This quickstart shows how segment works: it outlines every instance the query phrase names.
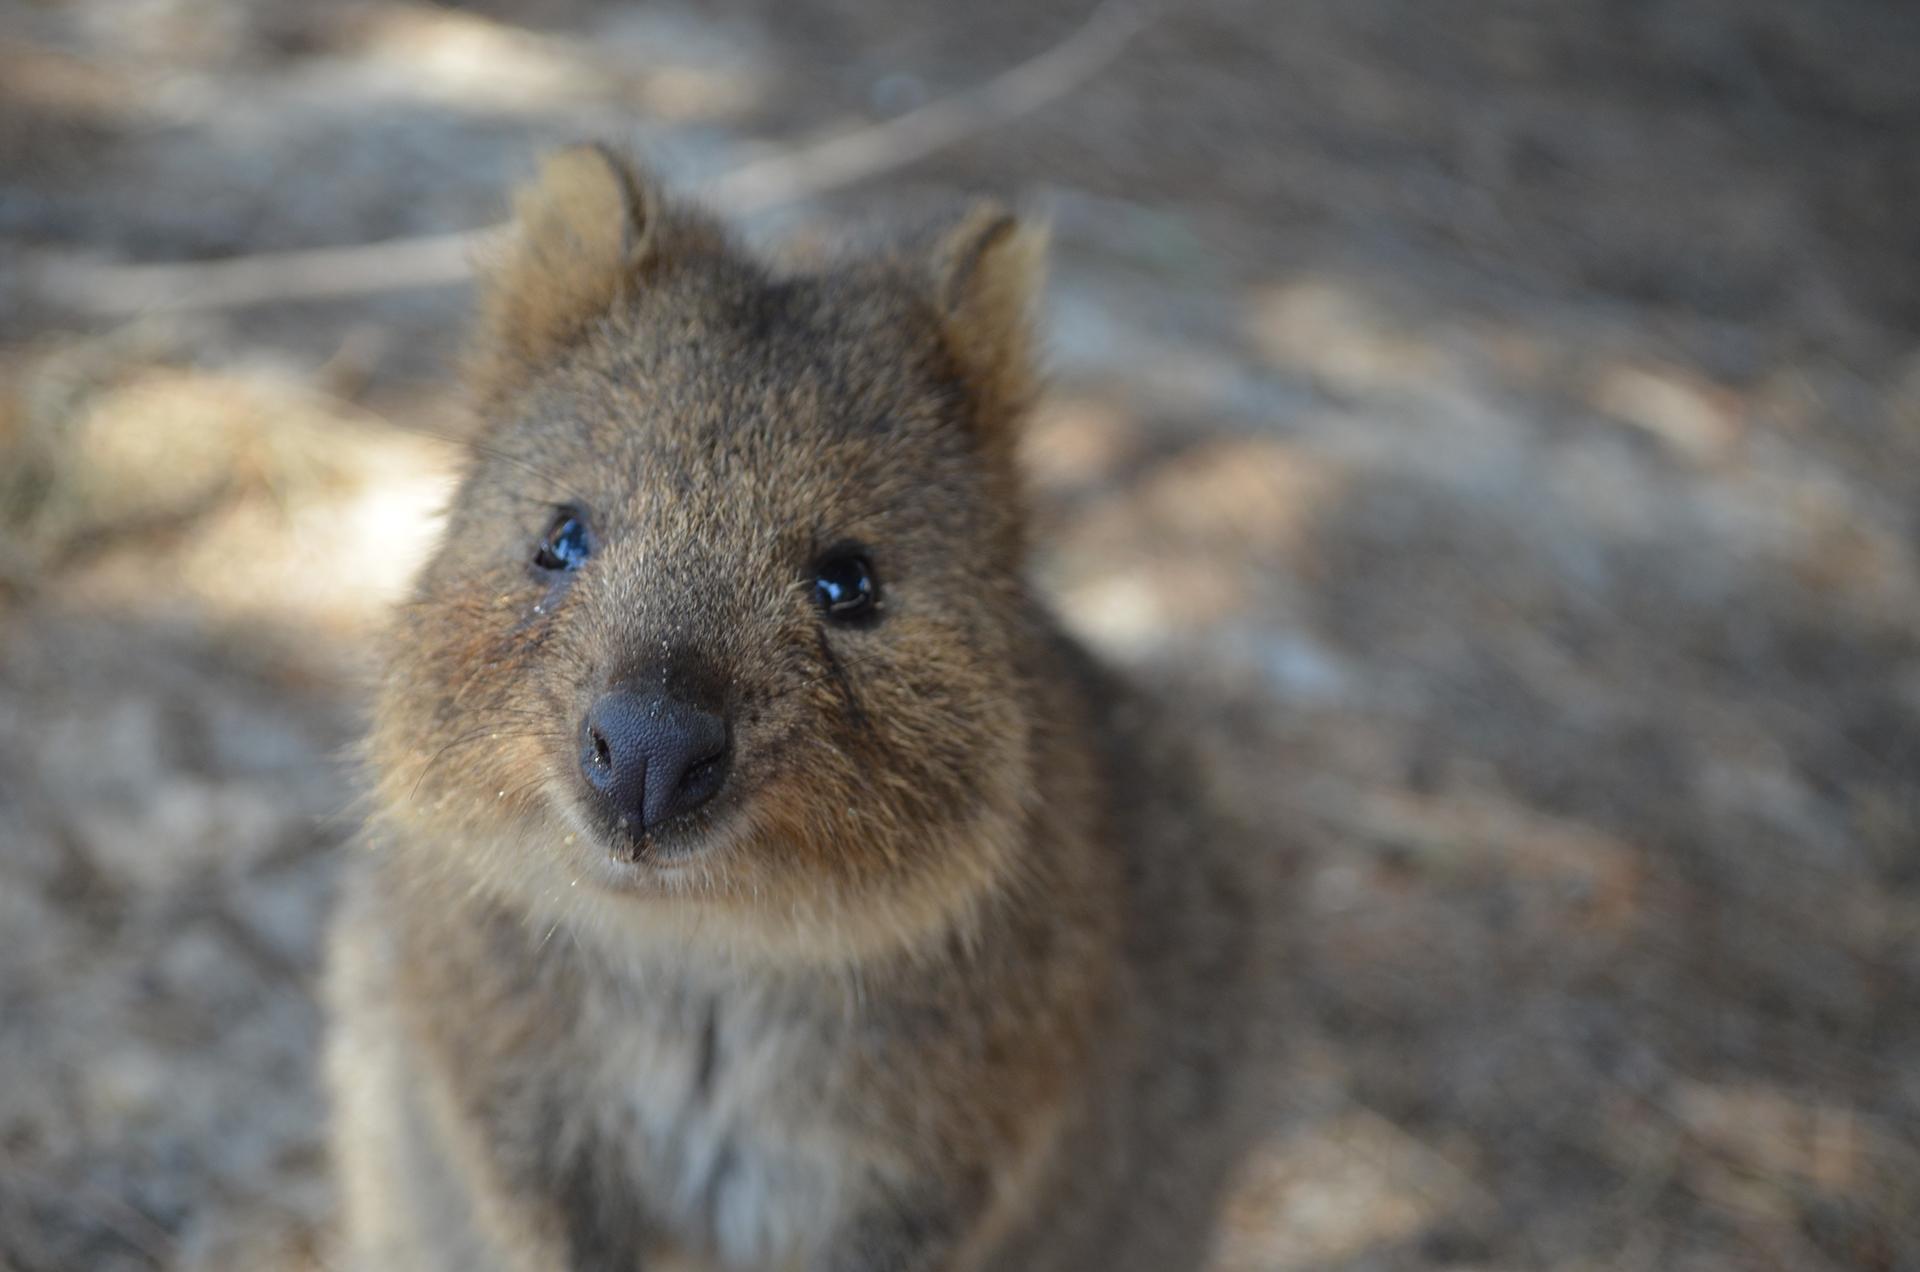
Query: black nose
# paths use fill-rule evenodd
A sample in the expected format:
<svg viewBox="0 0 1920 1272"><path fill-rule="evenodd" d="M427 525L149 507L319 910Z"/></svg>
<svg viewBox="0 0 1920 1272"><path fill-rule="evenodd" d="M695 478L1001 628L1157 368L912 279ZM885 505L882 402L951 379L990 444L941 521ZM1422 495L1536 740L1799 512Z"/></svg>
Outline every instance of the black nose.
<svg viewBox="0 0 1920 1272"><path fill-rule="evenodd" d="M589 709L582 728L581 767L588 784L604 799L618 826L636 832L649 830L710 800L724 781L729 749L727 728L723 719L666 694L637 692L622 689L605 694Z"/></svg>

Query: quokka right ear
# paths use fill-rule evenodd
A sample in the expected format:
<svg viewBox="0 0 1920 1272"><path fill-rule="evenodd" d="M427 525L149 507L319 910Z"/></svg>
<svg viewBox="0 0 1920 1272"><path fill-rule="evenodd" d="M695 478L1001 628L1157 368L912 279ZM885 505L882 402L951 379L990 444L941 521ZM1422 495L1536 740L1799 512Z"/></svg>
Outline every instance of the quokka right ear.
<svg viewBox="0 0 1920 1272"><path fill-rule="evenodd" d="M603 145L580 145L547 156L536 179L515 193L513 223L505 243L481 267L481 374L490 389L519 372L540 366L577 338L595 320L605 315L639 280L660 242L664 213L658 189L627 160Z"/></svg>
<svg viewBox="0 0 1920 1272"><path fill-rule="evenodd" d="M1011 454L1014 429L1035 395L1037 379L1034 326L1044 279L1048 234L1044 227L1021 219L995 201L978 202L935 241L928 259L934 299L950 346L981 405L982 440Z"/></svg>

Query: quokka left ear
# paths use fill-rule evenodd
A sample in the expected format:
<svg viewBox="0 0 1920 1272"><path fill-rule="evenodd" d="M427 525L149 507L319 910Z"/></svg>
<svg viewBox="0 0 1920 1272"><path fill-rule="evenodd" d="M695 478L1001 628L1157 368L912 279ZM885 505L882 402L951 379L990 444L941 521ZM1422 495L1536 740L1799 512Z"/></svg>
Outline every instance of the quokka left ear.
<svg viewBox="0 0 1920 1272"><path fill-rule="evenodd" d="M981 201L935 241L930 258L934 300L942 317L948 342L992 428L1008 423L1031 402L1037 387L1037 362L1034 351L1036 314L1044 283L1048 235L1044 226L1027 223L997 202Z"/></svg>

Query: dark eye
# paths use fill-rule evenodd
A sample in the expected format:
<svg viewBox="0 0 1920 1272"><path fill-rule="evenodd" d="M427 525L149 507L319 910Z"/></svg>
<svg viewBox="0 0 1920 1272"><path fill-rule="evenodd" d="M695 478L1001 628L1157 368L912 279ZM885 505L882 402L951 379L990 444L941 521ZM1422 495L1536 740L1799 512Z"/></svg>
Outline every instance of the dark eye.
<svg viewBox="0 0 1920 1272"><path fill-rule="evenodd" d="M870 561L858 551L844 551L828 555L815 568L814 599L828 617L838 621L852 621L872 616L879 602L878 582Z"/></svg>
<svg viewBox="0 0 1920 1272"><path fill-rule="evenodd" d="M575 571L587 560L592 548L591 540L583 519L577 512L564 509L559 512L536 551L533 560L535 567L548 571Z"/></svg>

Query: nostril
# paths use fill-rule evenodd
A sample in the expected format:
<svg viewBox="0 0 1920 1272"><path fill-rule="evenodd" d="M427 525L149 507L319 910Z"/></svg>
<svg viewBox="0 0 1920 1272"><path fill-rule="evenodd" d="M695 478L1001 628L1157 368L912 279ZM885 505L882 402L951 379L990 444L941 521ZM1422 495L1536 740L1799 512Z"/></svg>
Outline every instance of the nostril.
<svg viewBox="0 0 1920 1272"><path fill-rule="evenodd" d="M596 784L610 777L614 759L612 747L603 728L593 715L589 715L582 723L580 750L581 765Z"/></svg>
<svg viewBox="0 0 1920 1272"><path fill-rule="evenodd" d="M723 747L703 759L696 761L687 768L679 783L680 790L693 794L702 790L708 785L716 783L727 758L727 750Z"/></svg>
<svg viewBox="0 0 1920 1272"><path fill-rule="evenodd" d="M619 712L607 710L608 704L602 702L583 720L579 740L579 767L588 784L607 798L618 803L626 803L635 800L644 783L644 755L632 745L623 728Z"/></svg>

